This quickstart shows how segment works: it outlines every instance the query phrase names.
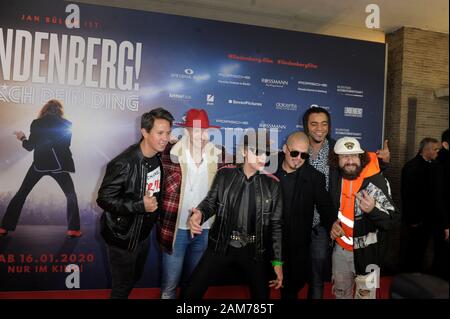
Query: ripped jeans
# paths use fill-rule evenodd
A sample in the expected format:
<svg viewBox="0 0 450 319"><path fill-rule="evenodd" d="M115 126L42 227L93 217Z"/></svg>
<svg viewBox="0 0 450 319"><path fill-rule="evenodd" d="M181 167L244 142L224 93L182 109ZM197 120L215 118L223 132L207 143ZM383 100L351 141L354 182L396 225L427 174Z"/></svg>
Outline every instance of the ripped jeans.
<svg viewBox="0 0 450 319"><path fill-rule="evenodd" d="M338 299L354 299L366 299L376 299L376 288L367 288L367 275L356 275L355 270L353 253L342 248L340 245L336 244L333 251L332 258L332 272L333 292L337 300Z"/></svg>

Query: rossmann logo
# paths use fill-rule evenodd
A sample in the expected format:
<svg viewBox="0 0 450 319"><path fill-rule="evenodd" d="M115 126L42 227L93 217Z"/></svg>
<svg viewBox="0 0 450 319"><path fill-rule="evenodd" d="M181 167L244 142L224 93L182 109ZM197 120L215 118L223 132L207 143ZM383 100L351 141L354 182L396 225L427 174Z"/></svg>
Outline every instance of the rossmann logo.
<svg viewBox="0 0 450 319"><path fill-rule="evenodd" d="M275 129L279 131L287 128L287 126L283 124L267 123L265 121L261 121L259 124L259 128L271 129Z"/></svg>
<svg viewBox="0 0 450 319"><path fill-rule="evenodd" d="M289 83L287 80L283 80L266 78L262 78L261 81L265 86L270 87L281 87L279 88L285 87L289 85Z"/></svg>

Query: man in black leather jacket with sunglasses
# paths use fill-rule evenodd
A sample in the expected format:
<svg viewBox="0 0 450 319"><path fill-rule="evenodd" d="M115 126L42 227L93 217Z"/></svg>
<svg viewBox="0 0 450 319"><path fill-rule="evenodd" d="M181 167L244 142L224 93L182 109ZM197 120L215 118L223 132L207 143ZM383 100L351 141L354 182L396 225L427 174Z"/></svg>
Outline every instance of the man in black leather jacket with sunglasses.
<svg viewBox="0 0 450 319"><path fill-rule="evenodd" d="M278 289L283 285L282 256L282 226L281 222L282 202L278 180L275 176L267 174L263 171L269 152L270 142L258 144L260 131L252 138L245 138L240 150L244 157L244 164L239 166L226 166L218 170L208 195L192 212L189 222L192 236L202 232L201 224L212 216L216 216L215 222L209 232L209 239L208 246L192 276L182 296L187 299L198 299L202 297L211 283L220 276L227 266L232 266L243 272L248 279L250 288L251 299L267 299L269 295L269 286ZM276 278L268 283L268 270L271 261Z"/></svg>

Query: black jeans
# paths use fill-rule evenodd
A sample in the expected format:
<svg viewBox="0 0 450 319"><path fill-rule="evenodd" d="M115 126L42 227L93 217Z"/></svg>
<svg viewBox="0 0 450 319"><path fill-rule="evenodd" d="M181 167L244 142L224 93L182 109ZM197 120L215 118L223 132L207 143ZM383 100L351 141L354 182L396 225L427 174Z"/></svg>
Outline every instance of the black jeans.
<svg viewBox="0 0 450 319"><path fill-rule="evenodd" d="M80 221L78 203L73 182L69 173L65 172L61 172L57 173L53 172L39 172L35 170L33 166L31 166L26 175L19 190L11 200L7 208L2 221L2 227L9 231L14 231L16 228L25 200L33 188L41 178L47 175L51 177L56 181L63 191L67 200L67 221L69 230L80 230Z"/></svg>
<svg viewBox="0 0 450 319"><path fill-rule="evenodd" d="M329 234L323 226L319 225L312 229L310 251L310 261L309 278L308 283L309 285L307 299L322 299L323 295L324 285L331 272L331 254Z"/></svg>
<svg viewBox="0 0 450 319"><path fill-rule="evenodd" d="M112 299L127 299L136 282L141 278L150 247L150 235L147 239L139 243L135 251L131 252L127 250L110 245L107 245L108 258L112 280L112 289L110 297Z"/></svg>
<svg viewBox="0 0 450 319"><path fill-rule="evenodd" d="M251 299L268 299L270 295L270 290L268 286L267 275L267 265L268 261L263 260L255 260L254 256L255 252L255 248L254 243L241 248L228 247L228 251L226 255L219 255L215 253L209 248L206 250L194 271L185 289L182 293L182 298L194 300L202 298L207 290L211 282L216 281L227 267L232 266L238 271L242 271L247 279L250 287Z"/></svg>

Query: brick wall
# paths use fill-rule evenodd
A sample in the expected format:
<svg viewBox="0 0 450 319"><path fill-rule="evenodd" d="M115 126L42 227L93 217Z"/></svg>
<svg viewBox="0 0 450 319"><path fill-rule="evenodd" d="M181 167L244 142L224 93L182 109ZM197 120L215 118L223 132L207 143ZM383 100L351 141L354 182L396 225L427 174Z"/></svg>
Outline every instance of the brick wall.
<svg viewBox="0 0 450 319"><path fill-rule="evenodd" d="M440 135L449 125L449 110L448 99L439 99L434 96L434 90L448 86L448 34L440 33L405 27L385 36L388 47L388 63L386 97L385 137L389 139L389 145L391 153L391 163L385 174L390 181L394 200L398 207L401 208L400 187L401 170L404 164L416 154L420 140L425 137L432 137L440 139ZM395 273L401 270L401 262L404 258L405 251L404 228L398 224L391 234L389 242L390 248L389 252L387 270Z"/></svg>
<svg viewBox="0 0 450 319"><path fill-rule="evenodd" d="M439 139L443 130L449 128L449 109L448 98L442 99L434 97L434 90L448 86L449 77L448 52L449 38L448 34L440 33L405 27L385 36L388 47L388 63L386 101L385 135L390 141L389 145L391 150L392 162L386 174L391 183L394 199L400 207L400 179L401 169L407 160L417 152L420 140L425 137L433 137ZM416 103L415 114L413 107Z"/></svg>

